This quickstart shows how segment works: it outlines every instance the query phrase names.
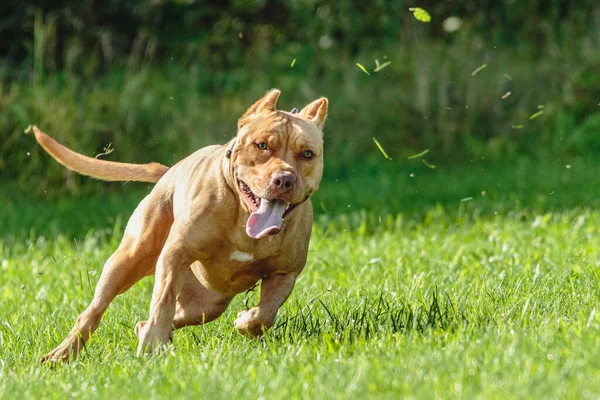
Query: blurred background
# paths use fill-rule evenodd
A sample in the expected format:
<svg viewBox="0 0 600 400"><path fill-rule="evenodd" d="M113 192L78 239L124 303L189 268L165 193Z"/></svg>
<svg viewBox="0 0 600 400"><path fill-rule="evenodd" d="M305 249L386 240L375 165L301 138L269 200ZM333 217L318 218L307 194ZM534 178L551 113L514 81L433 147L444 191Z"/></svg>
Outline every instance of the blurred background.
<svg viewBox="0 0 600 400"><path fill-rule="evenodd" d="M421 210L449 201L453 204L472 196L494 196L491 185L514 194L520 202L541 202L560 184L568 193L553 205L594 204L594 192L576 199L572 191L583 185L597 187L594 170L600 149L600 5L594 0L419 1L384 1L238 0L217 2L149 0L135 1L5 1L0 8L0 191L5 207L19 207L19 199L57 200L68 196L102 195L104 207L109 207L113 194L124 191L122 184L106 184L72 174L49 158L23 130L34 123L69 147L91 156L115 149L103 159L134 162L156 161L170 165L206 144L223 143L235 134L236 121L246 107L274 86L282 90L281 109L299 108L321 95L330 98L330 114L325 128L326 166L324 185L330 194L320 199L318 211L325 214L377 207L386 212ZM430 23L418 20L410 10L419 6L431 15ZM22 220L15 225L27 230L29 225ZM548 185L538 191L529 189L534 185ZM149 186L127 184L143 191ZM56 209L44 221L54 220Z"/></svg>

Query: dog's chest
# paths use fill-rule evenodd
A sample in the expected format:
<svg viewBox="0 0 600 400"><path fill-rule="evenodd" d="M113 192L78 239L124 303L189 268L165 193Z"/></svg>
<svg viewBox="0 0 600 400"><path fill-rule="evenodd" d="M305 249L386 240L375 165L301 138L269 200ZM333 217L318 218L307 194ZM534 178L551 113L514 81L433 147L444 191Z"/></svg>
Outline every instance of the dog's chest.
<svg viewBox="0 0 600 400"><path fill-rule="evenodd" d="M239 293L251 287L259 280L273 273L279 272L279 266L275 265L271 262L271 258L276 254L276 250L269 246L229 246L220 247L220 251L216 252L210 257L192 265L193 272L203 284L209 288L218 292L230 294Z"/></svg>
<svg viewBox="0 0 600 400"><path fill-rule="evenodd" d="M242 263L251 263L255 261L255 255L254 253L237 250L232 250L229 256L229 260L232 261Z"/></svg>

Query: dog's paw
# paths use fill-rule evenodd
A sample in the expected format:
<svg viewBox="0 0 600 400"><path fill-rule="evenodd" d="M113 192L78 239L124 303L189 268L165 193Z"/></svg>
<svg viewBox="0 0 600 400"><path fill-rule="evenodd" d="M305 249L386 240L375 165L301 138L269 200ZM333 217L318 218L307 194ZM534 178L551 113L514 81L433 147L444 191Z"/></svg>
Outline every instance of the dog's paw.
<svg viewBox="0 0 600 400"><path fill-rule="evenodd" d="M147 323L147 321L140 321L135 325L134 329L134 333L138 338L139 341L141 333L144 327Z"/></svg>
<svg viewBox="0 0 600 400"><path fill-rule="evenodd" d="M237 318L233 324L239 333L245 336L254 338L262 336L265 330L269 328L272 324L260 317L260 310L256 307L245 310L239 312Z"/></svg>
<svg viewBox="0 0 600 400"><path fill-rule="evenodd" d="M135 328L135 332L139 339L137 351L137 356L140 357L159 353L165 350L170 339L170 331L164 332L156 327L152 327L147 324L147 321L140 321Z"/></svg>
<svg viewBox="0 0 600 400"><path fill-rule="evenodd" d="M39 359L42 364L46 363L51 364L59 362L67 362L72 359L75 359L81 347L84 345L79 341L77 336L70 336L53 350Z"/></svg>
<svg viewBox="0 0 600 400"><path fill-rule="evenodd" d="M144 327L147 323L147 321L139 321L136 325L134 329L134 332L138 339L139 340L141 333ZM169 342L172 342L173 340L173 331L171 331L171 333L169 336Z"/></svg>

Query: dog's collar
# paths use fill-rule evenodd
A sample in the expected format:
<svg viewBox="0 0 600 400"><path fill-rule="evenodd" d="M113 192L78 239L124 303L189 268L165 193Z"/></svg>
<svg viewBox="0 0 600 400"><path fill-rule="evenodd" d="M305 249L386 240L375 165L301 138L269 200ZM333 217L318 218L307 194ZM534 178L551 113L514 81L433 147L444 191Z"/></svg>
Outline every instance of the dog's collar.
<svg viewBox="0 0 600 400"><path fill-rule="evenodd" d="M229 159L230 159L233 151L233 149L235 145L237 140L237 135L233 140L230 147L227 150L225 154L225 157Z"/></svg>

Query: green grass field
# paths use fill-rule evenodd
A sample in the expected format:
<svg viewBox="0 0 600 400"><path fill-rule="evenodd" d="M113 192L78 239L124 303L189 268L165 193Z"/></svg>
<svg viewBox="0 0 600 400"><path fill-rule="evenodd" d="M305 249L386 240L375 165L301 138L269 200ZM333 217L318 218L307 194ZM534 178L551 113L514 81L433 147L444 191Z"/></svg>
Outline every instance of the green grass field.
<svg viewBox="0 0 600 400"><path fill-rule="evenodd" d="M282 307L275 327L264 339L253 341L239 336L232 325L237 311L257 302L257 292L238 296L224 316L213 324L176 331L170 351L147 360L135 359L134 324L147 316L153 281L149 277L112 303L100 328L76 362L51 368L39 365L38 357L59 343L89 300L104 262L117 245L127 217L148 186L115 184L108 193L71 198L52 196L37 198L5 186L0 193L0 342L0 397L59 398L71 397L168 398L192 397L221 398L598 398L600 394L600 317L599 313L600 247L600 161L592 160L522 161L497 165L473 161L461 167L438 165L434 171L418 163L392 164L383 159L380 163L344 171L328 171L314 202L317 213L308 262L289 301Z"/></svg>

